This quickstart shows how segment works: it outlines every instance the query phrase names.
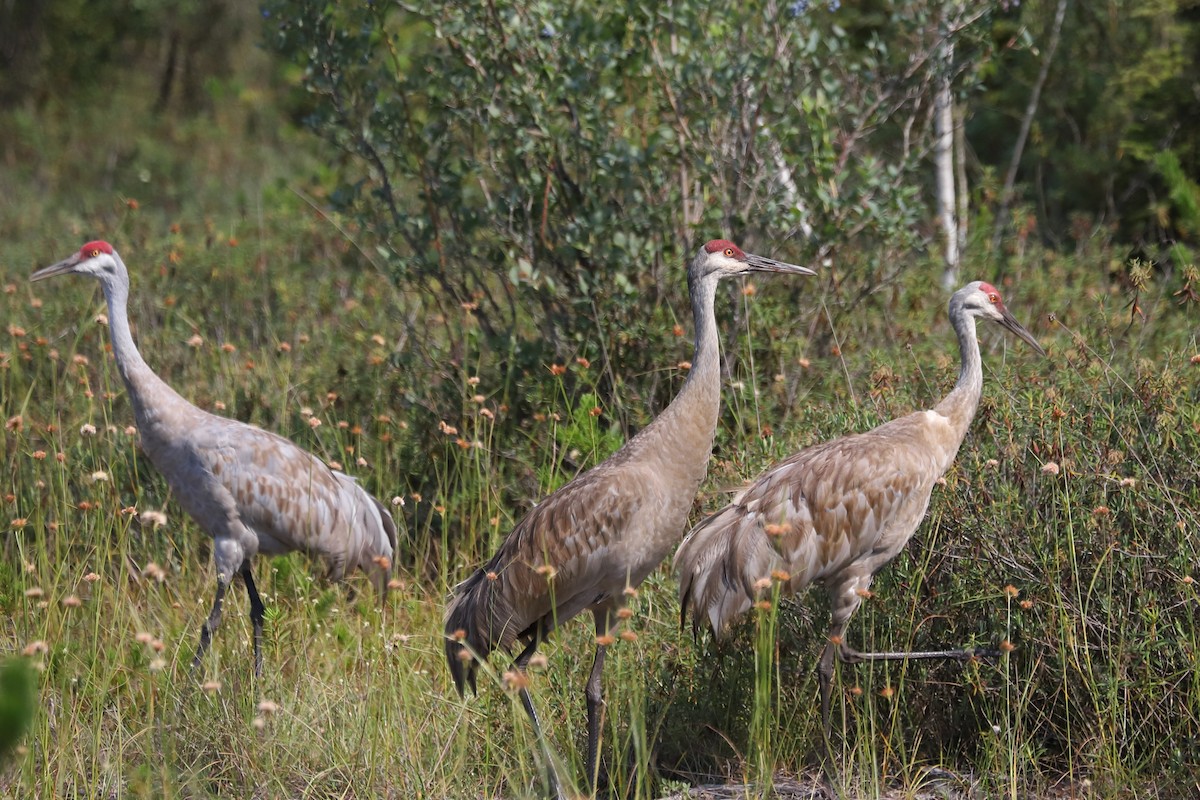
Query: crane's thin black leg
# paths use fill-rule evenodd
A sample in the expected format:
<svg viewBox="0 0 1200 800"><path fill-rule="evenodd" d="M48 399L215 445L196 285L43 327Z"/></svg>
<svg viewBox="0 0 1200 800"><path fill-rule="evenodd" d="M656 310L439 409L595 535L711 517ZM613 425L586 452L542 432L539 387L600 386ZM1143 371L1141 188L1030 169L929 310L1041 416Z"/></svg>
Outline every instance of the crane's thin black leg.
<svg viewBox="0 0 1200 800"><path fill-rule="evenodd" d="M860 652L843 644L838 650L838 656L843 663L858 663L866 661L902 660L915 659L952 659L965 661L975 658L994 658L999 656L999 650L987 648L963 649L950 649L934 651L924 651L910 652L900 651L878 652Z"/></svg>
<svg viewBox="0 0 1200 800"><path fill-rule="evenodd" d="M857 651L845 644L844 639L846 623L835 623L817 665L820 682L823 739L821 758L827 792L834 796L838 796L835 780L836 775L833 764L831 741L832 732L831 711L833 664L835 656L843 663L854 664L866 661L877 661L919 659L946 659L967 660L978 657L996 657L999 652L988 649L951 649L935 651L894 651L867 653Z"/></svg>
<svg viewBox="0 0 1200 800"><path fill-rule="evenodd" d="M255 669L255 676L261 678L263 667L262 645L265 607L257 590L252 574L250 563L246 561L242 566L240 573L245 584L250 604L250 614L253 625L253 645Z"/></svg>
<svg viewBox="0 0 1200 800"><path fill-rule="evenodd" d="M212 608L208 617L202 625L199 643L192 665L193 673L200 667L203 657L210 644L212 635L220 624L222 603L228 584L218 579L218 584Z"/></svg>
<svg viewBox="0 0 1200 800"><path fill-rule="evenodd" d="M833 792L835 778L831 745L831 702L833 671L833 665L836 648L833 642L829 640L823 649L818 665L818 671L820 686L822 725L822 741L820 758L827 788Z"/></svg>
<svg viewBox="0 0 1200 800"><path fill-rule="evenodd" d="M564 800L565 796L563 792L555 770L554 764L530 695L526 686L522 685L519 691L519 695L523 706L531 722L535 737L542 747L546 768L546 786L548 795L559 800ZM514 660L513 667L516 672L524 675L529 662L533 655L539 642L539 638L536 634L528 644Z"/></svg>
<svg viewBox="0 0 1200 800"><path fill-rule="evenodd" d="M598 753L604 707L601 678L607 647L600 643L601 638L607 635L611 629L610 618L607 610L594 611L596 627L597 644L593 666L585 690L587 710L588 741L587 745L586 776L587 787L594 792L598 782Z"/></svg>
<svg viewBox="0 0 1200 800"><path fill-rule="evenodd" d="M539 741L543 738L540 724L527 687L521 686L519 693L524 708L531 721L534 732ZM519 673L525 673L529 661L532 657L538 644L536 635L516 658L513 664L514 670Z"/></svg>

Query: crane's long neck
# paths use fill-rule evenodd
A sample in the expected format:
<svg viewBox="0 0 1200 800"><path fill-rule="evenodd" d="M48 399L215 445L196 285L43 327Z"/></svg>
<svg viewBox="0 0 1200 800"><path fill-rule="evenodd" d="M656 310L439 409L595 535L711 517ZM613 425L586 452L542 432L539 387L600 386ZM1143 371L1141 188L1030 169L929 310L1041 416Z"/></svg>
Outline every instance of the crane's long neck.
<svg viewBox="0 0 1200 800"><path fill-rule="evenodd" d="M681 480L698 485L703 479L712 448L720 402L720 347L714 310L717 281L716 275L697 276L690 269L688 277L695 330L695 347L688 377L674 400L644 432L646 438L656 439L654 445L646 450L662 460L664 468L681 473Z"/></svg>
<svg viewBox="0 0 1200 800"><path fill-rule="evenodd" d="M151 425L161 411L177 404L190 405L153 372L143 359L133 339L128 318L128 282L112 281L102 284L108 308L109 328L115 362L128 391L139 429L143 429Z"/></svg>
<svg viewBox="0 0 1200 800"><path fill-rule="evenodd" d="M965 435L976 411L981 394L983 381L980 350L978 343L975 319L958 306L951 309L951 321L958 338L961 360L960 375L954 388L938 405L935 410L950 419L959 444Z"/></svg>

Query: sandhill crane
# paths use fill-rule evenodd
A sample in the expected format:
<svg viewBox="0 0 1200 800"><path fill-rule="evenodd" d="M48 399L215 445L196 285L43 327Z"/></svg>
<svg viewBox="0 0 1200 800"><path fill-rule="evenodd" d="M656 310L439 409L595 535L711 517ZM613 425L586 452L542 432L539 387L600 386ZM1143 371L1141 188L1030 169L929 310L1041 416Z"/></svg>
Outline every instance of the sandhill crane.
<svg viewBox="0 0 1200 800"><path fill-rule="evenodd" d="M360 487L353 478L332 468L286 439L248 424L207 413L188 402L156 375L142 358L132 338L127 311L129 276L123 261L108 242L93 240L67 259L33 273L31 282L69 273L96 277L106 298L114 360L128 390L143 451L164 477L180 504L214 541L213 552L218 582L213 607L202 627L192 669L197 669L220 621L223 596L235 575L243 577L251 608L255 672L261 676L264 607L253 580L251 562L256 553L274 555L298 550L326 561L330 579L338 580L358 566L370 574L381 594L385 593L397 537L394 522L386 507Z"/></svg>
<svg viewBox="0 0 1200 800"><path fill-rule="evenodd" d="M976 654L970 650L864 653L852 649L843 641L848 621L868 592L874 575L902 550L925 515L934 483L951 465L975 413L982 390L982 367L974 318L990 319L1004 326L1045 356L1043 349L1006 308L997 289L986 282L972 282L950 298L949 315L958 339L963 364L955 388L932 410L911 413L867 432L808 447L768 470L734 498L733 502L702 521L689 533L675 555L674 566L680 577L681 624L691 609L695 629L705 618L717 637L778 578L787 593L796 593L816 581L823 581L831 598L831 631L818 663L826 772L832 778L829 754L831 679L835 654L844 664L868 660L953 658L966 659Z"/></svg>
<svg viewBox="0 0 1200 800"><path fill-rule="evenodd" d="M687 274L695 326L695 348L690 373L678 395L659 416L608 459L574 479L534 507L513 529L491 560L456 587L445 617L446 657L460 696L467 681L475 691L477 662L498 646L508 651L518 639L525 644L513 667L522 674L540 642L559 625L586 610L592 611L597 636L594 663L585 690L588 718L587 782L595 783L601 701L601 674L608 642L627 595L663 560L682 533L695 493L704 478L713 443L720 401L720 357L714 305L718 280L754 271L814 275L813 270L746 253L730 241L716 240L706 243L691 261ZM540 727L528 691L522 686L519 695L540 740ZM551 790L559 791L551 768Z"/></svg>

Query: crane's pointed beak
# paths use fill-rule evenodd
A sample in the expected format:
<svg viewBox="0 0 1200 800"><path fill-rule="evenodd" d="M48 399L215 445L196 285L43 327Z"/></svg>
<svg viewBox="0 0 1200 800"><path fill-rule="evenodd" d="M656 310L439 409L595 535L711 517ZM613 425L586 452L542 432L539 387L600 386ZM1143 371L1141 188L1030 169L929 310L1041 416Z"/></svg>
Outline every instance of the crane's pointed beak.
<svg viewBox="0 0 1200 800"><path fill-rule="evenodd" d="M79 260L78 253L59 262L36 271L30 276L29 281L34 282L59 275L71 273L78 264Z"/></svg>
<svg viewBox="0 0 1200 800"><path fill-rule="evenodd" d="M998 308L1002 316L998 323L1012 332L1031 346L1042 356L1046 356L1046 353L1030 332L1019 323L1007 308L1002 305Z"/></svg>
<svg viewBox="0 0 1200 800"><path fill-rule="evenodd" d="M812 276L817 274L814 270L801 266L794 265L757 255L746 253L745 257L750 271L755 271L779 273L785 273Z"/></svg>

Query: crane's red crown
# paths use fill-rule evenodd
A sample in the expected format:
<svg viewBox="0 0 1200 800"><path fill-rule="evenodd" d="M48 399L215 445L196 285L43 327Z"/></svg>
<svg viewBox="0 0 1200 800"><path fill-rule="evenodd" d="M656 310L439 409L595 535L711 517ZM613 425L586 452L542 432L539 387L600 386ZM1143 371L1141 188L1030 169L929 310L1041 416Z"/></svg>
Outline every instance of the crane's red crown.
<svg viewBox="0 0 1200 800"><path fill-rule="evenodd" d="M741 249L731 241L723 239L719 239L710 241L704 245L704 249L707 253L712 254L722 251L733 251L727 254L733 258L740 260L744 259L745 255Z"/></svg>
<svg viewBox="0 0 1200 800"><path fill-rule="evenodd" d="M113 254L113 248L108 242L101 240L97 240L86 243L80 248L80 255L85 258L92 258L102 253L109 254Z"/></svg>
<svg viewBox="0 0 1200 800"><path fill-rule="evenodd" d="M992 284L980 281L979 289L987 295L989 300L994 304L1003 307L1003 302L1000 293Z"/></svg>

